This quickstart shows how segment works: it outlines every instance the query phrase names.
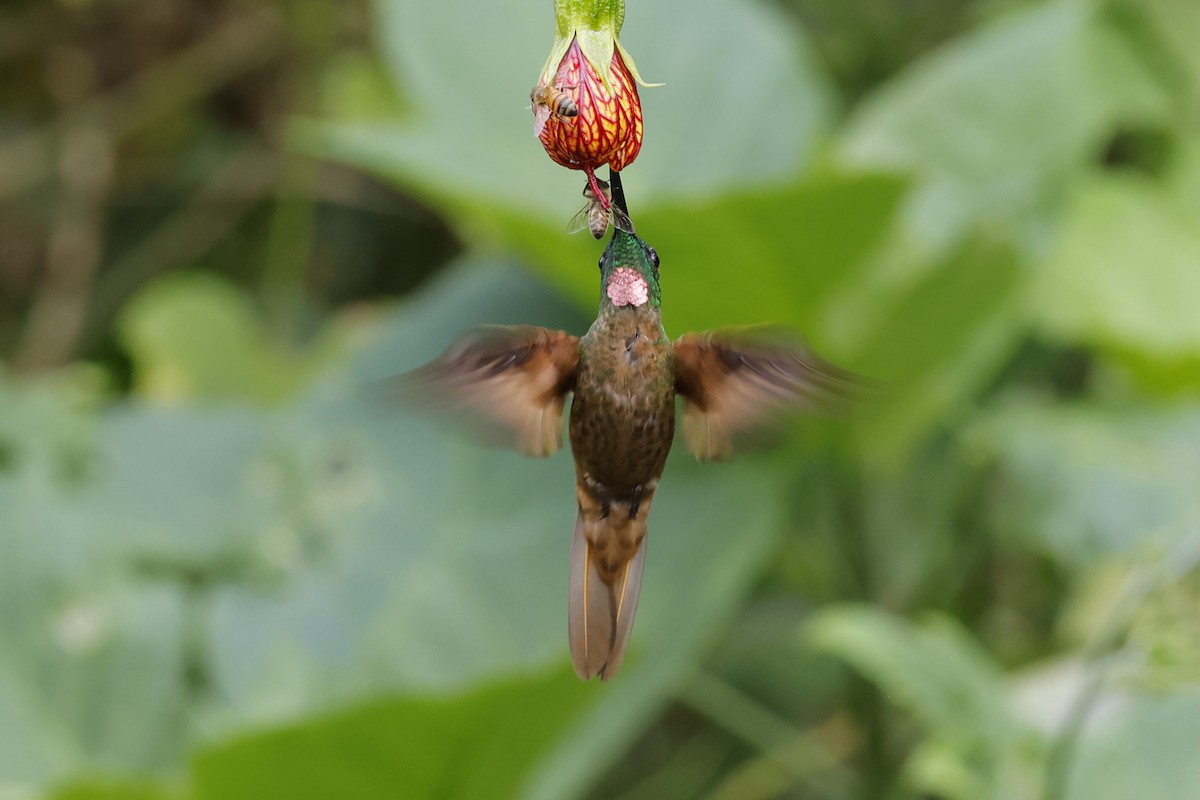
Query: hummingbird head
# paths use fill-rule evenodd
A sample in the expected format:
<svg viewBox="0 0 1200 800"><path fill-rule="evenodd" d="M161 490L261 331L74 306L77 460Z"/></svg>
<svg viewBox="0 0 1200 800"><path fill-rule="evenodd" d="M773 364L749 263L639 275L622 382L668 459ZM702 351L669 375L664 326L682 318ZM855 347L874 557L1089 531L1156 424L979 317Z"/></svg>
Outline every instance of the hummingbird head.
<svg viewBox="0 0 1200 800"><path fill-rule="evenodd" d="M661 292L659 284L659 258L654 248L635 235L616 229L610 242L599 261L601 276L601 306L610 305L617 308L625 306L639 307L648 303L653 309L661 308Z"/></svg>

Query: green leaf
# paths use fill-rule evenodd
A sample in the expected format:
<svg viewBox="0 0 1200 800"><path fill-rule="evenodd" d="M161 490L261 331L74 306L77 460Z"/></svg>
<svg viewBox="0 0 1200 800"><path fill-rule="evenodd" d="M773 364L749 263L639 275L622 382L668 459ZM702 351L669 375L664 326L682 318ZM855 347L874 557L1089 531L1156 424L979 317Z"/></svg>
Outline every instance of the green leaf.
<svg viewBox="0 0 1200 800"><path fill-rule="evenodd" d="M912 755L907 776L923 791L964 800L971 798L1018 796L1022 793L1005 794L1015 786L1025 786L1029 769L1020 767L1022 741L1031 734L1019 723L1005 701L1005 688L1000 671L968 633L949 617L930 617L918 626L892 614L866 606L849 605L821 610L804 628L806 643L845 660L880 688L889 701L910 711L931 734Z"/></svg>
<svg viewBox="0 0 1200 800"><path fill-rule="evenodd" d="M49 800L169 800L173 795L161 785L152 782L109 777L83 777L72 781L66 785L58 788L49 796Z"/></svg>
<svg viewBox="0 0 1200 800"><path fill-rule="evenodd" d="M180 640L182 604L180 595L173 588L47 584L47 575L32 575L17 581L13 572L28 564L4 548L5 567L0 573L7 590L0 597L3 613L0 627L7 645L0 663L0 705L5 723L0 730L0 787L45 784L87 767L119 770L151 770L172 764L182 746L184 695ZM18 602L13 598L13 589L26 589Z"/></svg>
<svg viewBox="0 0 1200 800"><path fill-rule="evenodd" d="M150 770L172 764L183 745L185 691L181 641L183 600L179 587L130 577L121 525L96 504L92 485L98 461L91 442L77 438L86 427L69 404L43 403L38 414L45 436L38 446L17 446L9 473L0 480L0 637L5 643L0 666L0 789L40 787L81 769ZM0 405L21 414L27 400L42 397L42 391L0 387ZM77 464L64 474L63 466Z"/></svg>
<svg viewBox="0 0 1200 800"><path fill-rule="evenodd" d="M885 387L878 409L865 408L861 438L871 446L868 455L892 462L928 430L949 424L962 411L965 402L994 372L1015 347L1024 328L1016 306L1024 280L1019 263L1011 248L987 240L972 241L910 285L871 292L863 286L862 296L845 298L829 312L832 318L859 317L848 324L858 328L856 368Z"/></svg>
<svg viewBox="0 0 1200 800"><path fill-rule="evenodd" d="M569 669L539 678L520 678L490 684L486 688L454 696L385 700L326 717L317 717L291 727L238 739L202 751L192 763L194 797L224 800L311 797L335 797L362 800L403 797L474 798L513 798L537 757L587 702L594 702L598 693L586 691Z"/></svg>
<svg viewBox="0 0 1200 800"><path fill-rule="evenodd" d="M805 625L805 640L816 647L846 660L885 691L892 700L917 716L928 729L942 736L977 743L1003 744L1013 734L1017 724L1003 701L1003 684L1000 672L974 640L951 619L932 616L919 626L892 614L866 606L845 605L823 609Z"/></svg>
<svg viewBox="0 0 1200 800"><path fill-rule="evenodd" d="M992 518L999 532L1009 539L1049 553L1068 565L1091 566L1107 557L1146 551L1163 553L1194 532L1195 520L1200 519L1200 436L1200 417L1190 408L1155 413L1085 407L1041 407L1031 404L1015 404L980 421L964 438L979 458L996 459L1001 471L993 498Z"/></svg>
<svg viewBox="0 0 1200 800"><path fill-rule="evenodd" d="M1131 25L1140 34L1143 27L1148 35L1141 43L1145 60L1156 67L1163 78L1163 82L1173 90L1174 104L1183 125L1194 125L1200 106L1200 56L1193 44L1200 35L1200 9L1195 4L1170 0L1122 0L1111 4L1118 14L1138 21Z"/></svg>
<svg viewBox="0 0 1200 800"><path fill-rule="evenodd" d="M1165 176L1165 189L1169 198L1168 202L1192 229L1200 222L1200 139L1190 138L1179 141L1174 153L1171 165Z"/></svg>
<svg viewBox="0 0 1200 800"><path fill-rule="evenodd" d="M243 398L263 403L276 403L292 395L311 375L315 366L330 352L329 343L309 355L290 352L267 341L249 301L233 286L208 274L184 275L167 277L141 293L124 310L119 321L120 335L134 362L135 378L139 391L163 403L171 404L190 398L218 399Z"/></svg>
<svg viewBox="0 0 1200 800"><path fill-rule="evenodd" d="M1133 175L1096 178L1080 186L1054 254L1036 283L1033 308L1040 326L1057 338L1139 351L1156 358L1171 359L1200 356L1200 268L1200 240L1193 215L1182 214L1153 183Z"/></svg>
<svg viewBox="0 0 1200 800"><path fill-rule="evenodd" d="M1139 697L1115 716L1096 724L1097 731L1085 738L1069 776L1067 800L1121 800L1132 797L1147 800L1188 800L1195 795L1195 787L1200 784L1200 763L1195 756L1200 743L1200 694L1195 689L1156 697Z"/></svg>
<svg viewBox="0 0 1200 800"><path fill-rule="evenodd" d="M1118 122L1160 119L1170 109L1165 95L1132 58L1123 39L1104 27L1088 4L1062 2L1032 5L965 35L921 61L870 98L850 120L841 151L848 163L874 168L913 169L920 181L906 212L906 235L920 250L935 253L957 242L975 223L1019 225L1020 243L1035 246L1044 238L1046 216L1066 182L1080 173Z"/></svg>
<svg viewBox="0 0 1200 800"><path fill-rule="evenodd" d="M59 488L75 485L84 476L94 425L94 414L102 385L99 374L84 368L74 368L49 379L18 382L9 378L0 366L0 478L21 474L36 475Z"/></svg>
<svg viewBox="0 0 1200 800"><path fill-rule="evenodd" d="M243 409L215 409L209 413L191 409L170 411L133 405L110 412L97 432L93 460L95 476L88 489L87 507L105 534L107 544L129 560L150 571L173 570L215 573L243 570L260 557L262 534L287 510L273 487L272 439L267 415Z"/></svg>

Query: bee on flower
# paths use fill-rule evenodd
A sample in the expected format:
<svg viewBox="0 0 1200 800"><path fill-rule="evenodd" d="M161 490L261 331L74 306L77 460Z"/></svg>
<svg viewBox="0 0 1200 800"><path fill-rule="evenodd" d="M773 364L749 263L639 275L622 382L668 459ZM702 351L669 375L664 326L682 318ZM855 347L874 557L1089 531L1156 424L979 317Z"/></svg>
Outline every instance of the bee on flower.
<svg viewBox="0 0 1200 800"><path fill-rule="evenodd" d="M549 86L539 86L531 90L530 98L534 114L534 137L540 137L547 121L552 117L556 119L563 119L574 118L579 114L578 109L571 97L565 91Z"/></svg>
<svg viewBox="0 0 1200 800"><path fill-rule="evenodd" d="M633 162L641 149L643 130L642 112L637 85L649 86L640 77L632 58L616 38L624 19L624 0L555 0L557 30L554 45L531 96L535 121L535 134L552 160L563 166L586 172L593 196L607 212L612 205L595 176L595 170L605 165L618 172Z"/></svg>

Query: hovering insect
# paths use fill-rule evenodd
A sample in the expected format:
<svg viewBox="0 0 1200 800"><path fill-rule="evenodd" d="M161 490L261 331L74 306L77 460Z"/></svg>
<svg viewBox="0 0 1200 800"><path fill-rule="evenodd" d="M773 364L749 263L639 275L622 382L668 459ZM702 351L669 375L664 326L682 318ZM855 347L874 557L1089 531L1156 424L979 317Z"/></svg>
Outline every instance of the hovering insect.
<svg viewBox="0 0 1200 800"><path fill-rule="evenodd" d="M534 136L539 138L547 122L552 115L557 118L573 118L579 115L578 107L569 95L564 91L551 85L536 86L531 90L530 97L534 114Z"/></svg>
<svg viewBox="0 0 1200 800"><path fill-rule="evenodd" d="M635 233L633 225L628 215L613 203L611 190L607 181L596 179L603 195L603 199L593 191L590 182L584 186L583 195L587 200L587 204L571 218L567 225L567 232L572 234L587 228L595 239L603 238L611 222L617 229L631 234Z"/></svg>

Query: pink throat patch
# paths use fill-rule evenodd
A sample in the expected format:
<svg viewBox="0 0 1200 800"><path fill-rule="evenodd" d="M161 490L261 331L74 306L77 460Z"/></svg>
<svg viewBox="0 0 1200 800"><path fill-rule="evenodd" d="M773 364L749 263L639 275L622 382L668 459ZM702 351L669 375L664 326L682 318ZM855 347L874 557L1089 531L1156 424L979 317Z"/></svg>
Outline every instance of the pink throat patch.
<svg viewBox="0 0 1200 800"><path fill-rule="evenodd" d="M615 306L639 306L648 302L648 287L646 281L636 270L625 267L616 269L608 282L606 289L607 296Z"/></svg>

